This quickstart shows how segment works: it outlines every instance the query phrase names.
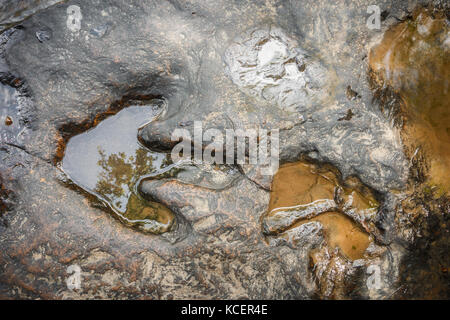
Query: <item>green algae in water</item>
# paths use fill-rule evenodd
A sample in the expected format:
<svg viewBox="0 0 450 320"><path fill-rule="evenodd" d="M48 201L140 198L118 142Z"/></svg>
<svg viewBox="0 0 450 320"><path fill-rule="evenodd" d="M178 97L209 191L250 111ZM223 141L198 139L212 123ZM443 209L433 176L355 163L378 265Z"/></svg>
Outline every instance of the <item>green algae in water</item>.
<svg viewBox="0 0 450 320"><path fill-rule="evenodd" d="M153 233L161 233L169 231L174 221L174 216L172 212L161 204L145 200L138 193L135 187L141 177L161 170L167 161L167 155L151 151L142 146L137 140L137 132L139 128L153 120L159 113L153 104L143 106L131 106L104 120L95 127L83 133L71 138L67 144L62 162L62 169L74 183L100 199L108 205L122 222L141 231Z"/></svg>

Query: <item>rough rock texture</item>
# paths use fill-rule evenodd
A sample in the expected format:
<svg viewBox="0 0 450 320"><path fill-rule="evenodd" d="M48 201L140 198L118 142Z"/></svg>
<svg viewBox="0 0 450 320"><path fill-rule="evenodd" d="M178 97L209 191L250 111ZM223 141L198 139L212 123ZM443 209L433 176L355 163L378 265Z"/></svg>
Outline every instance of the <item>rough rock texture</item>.
<svg viewBox="0 0 450 320"><path fill-rule="evenodd" d="M49 7L54 4L59 3L64 1L62 0L0 0L0 31L19 23L30 16L38 11Z"/></svg>
<svg viewBox="0 0 450 320"><path fill-rule="evenodd" d="M27 298L263 298L289 299L310 298L389 298L398 295L442 297L442 292L418 291L414 280L406 280L405 269L409 272L418 262L405 260L416 237L405 238L400 231L407 229L404 223L395 224L400 199L389 190L405 188L410 164L404 154L398 131L382 113L373 98L367 77L367 51L382 32L366 28L368 0L349 1L175 1L77 0L55 5L30 17L0 42L1 56L6 58L0 77L3 84L14 84L34 101L25 118L31 135L23 141L3 141L0 147L2 190L10 190L14 197L8 197L8 211L2 215L0 227L0 297ZM205 128L280 128L281 162L297 160L301 154L319 162L329 163L340 171L343 179L355 175L378 194L382 204L379 211L377 243L368 249L371 260L349 261L321 246L320 223L306 224L291 233L292 242L267 244L259 218L267 211L270 194L259 179L250 177L242 167L232 173L237 177L222 188L200 184L195 176L144 179L139 187L142 195L167 205L176 215L181 228L166 236L144 235L117 222L94 199L69 186L54 160L60 158L59 149L69 134L88 128L97 114L107 111L115 102L143 96L166 99L168 107L165 117L140 129L139 138L150 148L168 151L173 144L169 139L174 129L182 127L192 131L193 121L203 121ZM419 1L380 1L379 5L384 14L383 30L408 14ZM67 267L77 263L82 269L82 288L73 292L66 287ZM67 7L78 4L82 11L81 29L75 32L67 28ZM377 265L381 271L381 286L367 286L369 265Z"/></svg>

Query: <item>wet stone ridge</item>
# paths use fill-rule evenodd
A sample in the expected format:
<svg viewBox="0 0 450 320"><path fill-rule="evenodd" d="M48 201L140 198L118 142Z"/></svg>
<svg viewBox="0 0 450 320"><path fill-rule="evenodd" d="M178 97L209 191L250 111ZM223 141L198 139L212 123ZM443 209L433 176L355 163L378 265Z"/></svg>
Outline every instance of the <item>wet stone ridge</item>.
<svg viewBox="0 0 450 320"><path fill-rule="evenodd" d="M265 1L261 2L199 1L135 1L116 0L68 1L41 11L22 22L20 27L3 33L0 43L2 82L10 90L26 87L34 104L24 106L14 123L27 119L31 133L18 144L3 141L0 147L2 186L14 194L0 228L0 297L29 298L259 298L376 298L438 296L430 287L421 288L405 275L412 270L433 270L432 278L422 277L436 288L443 278L432 258L424 266L411 255L430 245L426 240L415 249L421 230L431 232L438 211L440 229L429 238L440 244L432 256L439 256L445 244L445 202L436 203L414 215L418 219L411 221L409 214L417 199L408 198L410 159L405 155L399 128L382 112L369 84L367 57L369 50L386 29L407 17L420 1L381 1L379 5L388 15L381 31L367 29L365 22L368 0L353 1L350 9L346 1ZM262 177L255 166L214 166L193 164L139 172L133 176L134 195L123 202L132 206L137 197L167 207L175 218L174 228L160 235L144 233L129 227L111 215L106 203L93 195L68 186L67 176L54 161L62 159L75 132L62 132L76 127L80 136L91 132L113 118L97 121L115 102L142 96L165 100L168 108L159 118L144 125L128 126L146 153L165 155L172 147L171 134L177 127L193 132L193 121L202 121L205 129L280 128L281 163L303 159L329 166L338 178L335 184L322 183L310 200L298 198L288 206L303 206L322 198L331 206L312 219L296 219L301 210L290 211L280 230L270 232L271 214L274 205L271 190L276 191L276 177ZM378 206L367 215L356 210L345 191L364 184L377 200ZM83 270L80 290L71 291L66 287L67 267L76 264ZM79 30L67 27L69 5L79 5L82 16ZM345 225L359 242L348 242L334 227ZM379 268L382 278L374 285L367 285L374 268ZM120 176L110 187L115 190L122 185ZM15 110L10 98L4 102L9 110ZM2 136L8 129L0 122ZM74 163L74 171L86 169ZM103 144L96 135L91 142ZM316 183L304 183L298 190ZM120 166L127 172L131 166ZM84 185L74 177L72 182Z"/></svg>

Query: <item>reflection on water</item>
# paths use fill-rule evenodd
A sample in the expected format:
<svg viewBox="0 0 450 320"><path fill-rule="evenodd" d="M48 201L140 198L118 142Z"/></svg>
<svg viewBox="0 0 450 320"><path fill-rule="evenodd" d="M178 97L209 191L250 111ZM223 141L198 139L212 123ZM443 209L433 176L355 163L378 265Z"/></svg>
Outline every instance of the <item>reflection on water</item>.
<svg viewBox="0 0 450 320"><path fill-rule="evenodd" d="M405 105L403 112L406 122L404 130L404 141L413 151L419 146L425 153L429 162L429 182L442 188L445 193L450 191L450 182L448 178L450 169L450 98L449 91L450 69L450 30L445 14L431 14L427 10L421 9L414 13L413 18L398 24L386 32L381 43L371 51L369 63L376 77L380 87L387 85L393 88L401 97Z"/></svg>
<svg viewBox="0 0 450 320"><path fill-rule="evenodd" d="M161 204L146 201L136 192L135 186L141 176L159 171L166 161L166 155L151 151L140 145L137 138L138 128L155 118L158 113L156 105L147 105L143 106L130 106L101 122L95 127L83 133L71 138L67 144L62 164L63 171L79 186L98 197L111 207L120 220L143 231L157 233L168 231L172 225L174 220L173 214Z"/></svg>
<svg viewBox="0 0 450 320"><path fill-rule="evenodd" d="M278 212L294 210L300 206L309 206L313 210L314 204L321 200L335 200L337 187L343 191L341 195L344 202L358 212L376 212L377 202L369 191L362 187L357 189L355 181L345 186L340 185L336 174L329 168L321 167L304 162L283 164L274 177L273 181L268 217L274 217ZM309 213L315 217L301 219L294 222L289 228L294 228L307 222L318 221L323 225L328 246L332 248L339 247L342 253L348 258L353 260L362 258L365 251L371 242L369 235L364 231L353 221L341 212L336 211L337 208L333 208L326 212Z"/></svg>

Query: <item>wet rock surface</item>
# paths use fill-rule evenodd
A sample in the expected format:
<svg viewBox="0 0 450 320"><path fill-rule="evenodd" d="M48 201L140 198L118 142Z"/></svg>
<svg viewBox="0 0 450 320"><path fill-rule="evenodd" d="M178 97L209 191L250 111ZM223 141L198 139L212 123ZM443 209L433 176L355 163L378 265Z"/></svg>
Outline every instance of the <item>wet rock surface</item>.
<svg viewBox="0 0 450 320"><path fill-rule="evenodd" d="M312 298L444 298L448 296L448 235L448 202L444 196L429 202L429 193L412 191L411 168L415 167L404 148L399 127L383 113L373 94L368 76L368 52L387 28L408 17L421 1L381 1L379 5L388 14L381 31L369 30L366 25L368 1L354 1L350 7L343 1L299 1L231 3L227 1L149 1L132 3L119 0L101 1L65 1L31 16L17 28L7 30L0 35L0 76L4 92L4 104L14 124L22 124L31 132L25 139L19 140L16 131L1 123L0 169L2 221L0 228L0 297L22 298L266 298L289 299ZM68 185L66 176L59 165L71 138L101 124L97 115L130 106L129 101L143 98L164 100L168 109L160 118L136 129L136 138L152 151L168 152L175 143L170 139L174 129L183 128L192 132L194 121L203 121L204 129L251 128L280 129L280 154L282 163L306 157L309 161L326 164L338 173L339 184L356 178L375 195L379 204L375 215L370 215L370 227L364 227L356 214L347 214L348 224L358 223L371 240L361 256L348 257L329 245L330 229L323 220L308 221L291 228L293 221L284 224L283 235L268 241L263 225L271 204L271 177L263 179L253 167L187 165L144 175L136 184L139 196L167 207L175 216L175 228L161 235L146 234L128 227L113 217L107 207L94 196ZM79 290L71 291L66 287L67 268L75 263L82 268L82 284ZM69 5L79 5L82 15L79 29L68 23ZM324 197L332 204L323 214L343 210L346 202L335 196L334 186L333 197ZM17 102L20 93L27 99L33 103ZM374 282L374 273L379 271L380 279ZM443 6L441 2L434 1L433 7ZM299 199L292 206L307 203Z"/></svg>
<svg viewBox="0 0 450 320"><path fill-rule="evenodd" d="M0 32L6 29L18 24L33 14L39 11L47 8L57 3L63 2L63 0L0 0Z"/></svg>
<svg viewBox="0 0 450 320"><path fill-rule="evenodd" d="M450 167L450 131L449 127L450 119L450 112L448 104L450 96L449 89L450 67L450 30L448 22L442 11L434 13L430 10L418 9L413 13L412 18L397 25L384 36L380 44L373 48L370 55L370 67L379 86L389 88L399 95L402 102L385 111L392 112L397 121L402 123L405 143L411 151L417 152L416 157L423 155L427 158L427 167L424 173L431 188L438 188L440 193L447 193L450 188L448 178Z"/></svg>

